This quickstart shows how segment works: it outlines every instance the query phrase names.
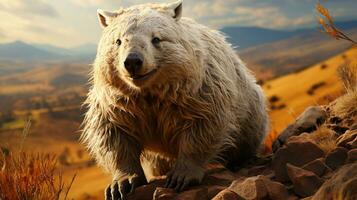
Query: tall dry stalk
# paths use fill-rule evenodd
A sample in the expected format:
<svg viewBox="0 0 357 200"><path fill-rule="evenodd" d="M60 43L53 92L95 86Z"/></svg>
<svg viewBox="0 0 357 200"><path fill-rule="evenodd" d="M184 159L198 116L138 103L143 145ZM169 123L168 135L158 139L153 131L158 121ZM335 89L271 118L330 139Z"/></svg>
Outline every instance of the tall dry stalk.
<svg viewBox="0 0 357 200"><path fill-rule="evenodd" d="M330 14L329 10L324 7L323 7L321 3L317 3L316 7L316 11L321 15L317 17L318 19L318 23L323 26L321 27L323 28L322 31L326 33L332 37L338 40L342 39L353 43L353 44L357 44L357 42L349 37L338 28L335 25L333 18Z"/></svg>

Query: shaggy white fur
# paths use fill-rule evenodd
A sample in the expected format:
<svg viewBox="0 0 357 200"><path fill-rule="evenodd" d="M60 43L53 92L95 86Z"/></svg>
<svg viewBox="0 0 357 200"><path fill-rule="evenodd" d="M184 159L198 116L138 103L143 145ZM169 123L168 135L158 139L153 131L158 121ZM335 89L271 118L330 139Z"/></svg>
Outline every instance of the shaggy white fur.
<svg viewBox="0 0 357 200"><path fill-rule="evenodd" d="M126 194L120 187L129 182L133 188L146 182L142 180L143 173L142 164L150 168L146 172L155 175L160 175L170 169L167 186L183 189L193 182L199 183L204 176L203 168L207 163L218 161L231 168L255 153L267 133L268 125L265 98L255 79L227 42L222 34L197 23L191 19L182 17L182 0L171 4L148 4L135 6L113 12L98 11L100 22L104 28L92 74L92 85L86 102L88 110L85 116L83 133L81 138L100 165L104 166L114 177L114 187L117 183L122 196ZM133 52L140 53L144 58L139 74L146 77L138 80L131 77L124 65L126 57ZM106 191L113 194L113 185Z"/></svg>

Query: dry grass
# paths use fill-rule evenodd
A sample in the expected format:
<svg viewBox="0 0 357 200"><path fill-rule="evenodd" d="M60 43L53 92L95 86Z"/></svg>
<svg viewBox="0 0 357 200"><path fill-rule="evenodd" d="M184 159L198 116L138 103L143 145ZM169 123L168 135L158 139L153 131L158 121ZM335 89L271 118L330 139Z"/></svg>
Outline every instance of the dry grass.
<svg viewBox="0 0 357 200"><path fill-rule="evenodd" d="M338 72L339 77L344 86L346 91L349 92L356 92L357 88L357 66L355 65L344 64L339 67Z"/></svg>
<svg viewBox="0 0 357 200"><path fill-rule="evenodd" d="M319 126L318 129L309 135L309 138L315 141L318 146L326 153L327 153L336 148L336 135L334 131L330 129L325 126Z"/></svg>
<svg viewBox="0 0 357 200"><path fill-rule="evenodd" d="M338 116L342 118L351 117L357 116L357 66L347 65L347 64L341 66L338 71L339 71L339 76L342 82L347 93L339 98L333 108L334 113Z"/></svg>
<svg viewBox="0 0 357 200"><path fill-rule="evenodd" d="M74 176L71 183L66 187L62 179L62 176L60 172L56 172L56 157L46 154L39 154L35 155L22 152L15 155L8 153L0 153L0 162L2 169L0 172L0 199L5 200L53 200L66 199L71 186L74 180Z"/></svg>

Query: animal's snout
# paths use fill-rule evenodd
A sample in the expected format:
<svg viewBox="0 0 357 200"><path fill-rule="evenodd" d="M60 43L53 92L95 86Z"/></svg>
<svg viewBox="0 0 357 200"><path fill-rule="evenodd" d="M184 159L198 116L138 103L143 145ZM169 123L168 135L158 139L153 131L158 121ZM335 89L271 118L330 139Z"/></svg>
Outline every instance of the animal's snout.
<svg viewBox="0 0 357 200"><path fill-rule="evenodd" d="M138 73L143 65L144 59L142 54L136 52L132 52L131 54L130 52L125 60L124 65L126 69L129 73L130 75L134 75Z"/></svg>

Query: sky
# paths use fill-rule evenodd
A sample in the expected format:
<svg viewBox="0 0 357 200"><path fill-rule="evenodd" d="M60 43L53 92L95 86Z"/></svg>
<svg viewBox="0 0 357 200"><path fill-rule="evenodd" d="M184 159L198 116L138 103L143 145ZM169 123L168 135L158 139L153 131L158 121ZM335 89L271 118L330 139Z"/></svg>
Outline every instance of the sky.
<svg viewBox="0 0 357 200"><path fill-rule="evenodd" d="M121 7L150 2L165 3L172 2L175 0L152 0L148 1L140 0L0 0L0 43L8 42L19 40L29 43L41 43L54 45L68 48L77 46L88 43L97 43L99 39L102 29L98 23L96 11L98 8L108 10L115 10ZM312 26L316 24L316 13L313 8L318 0L184 0L183 7L183 16L193 18L197 21L213 28L218 29L227 26L257 26L275 29L296 29L301 27ZM357 20L357 0L322 0L323 5L330 9L334 17L338 20Z"/></svg>

